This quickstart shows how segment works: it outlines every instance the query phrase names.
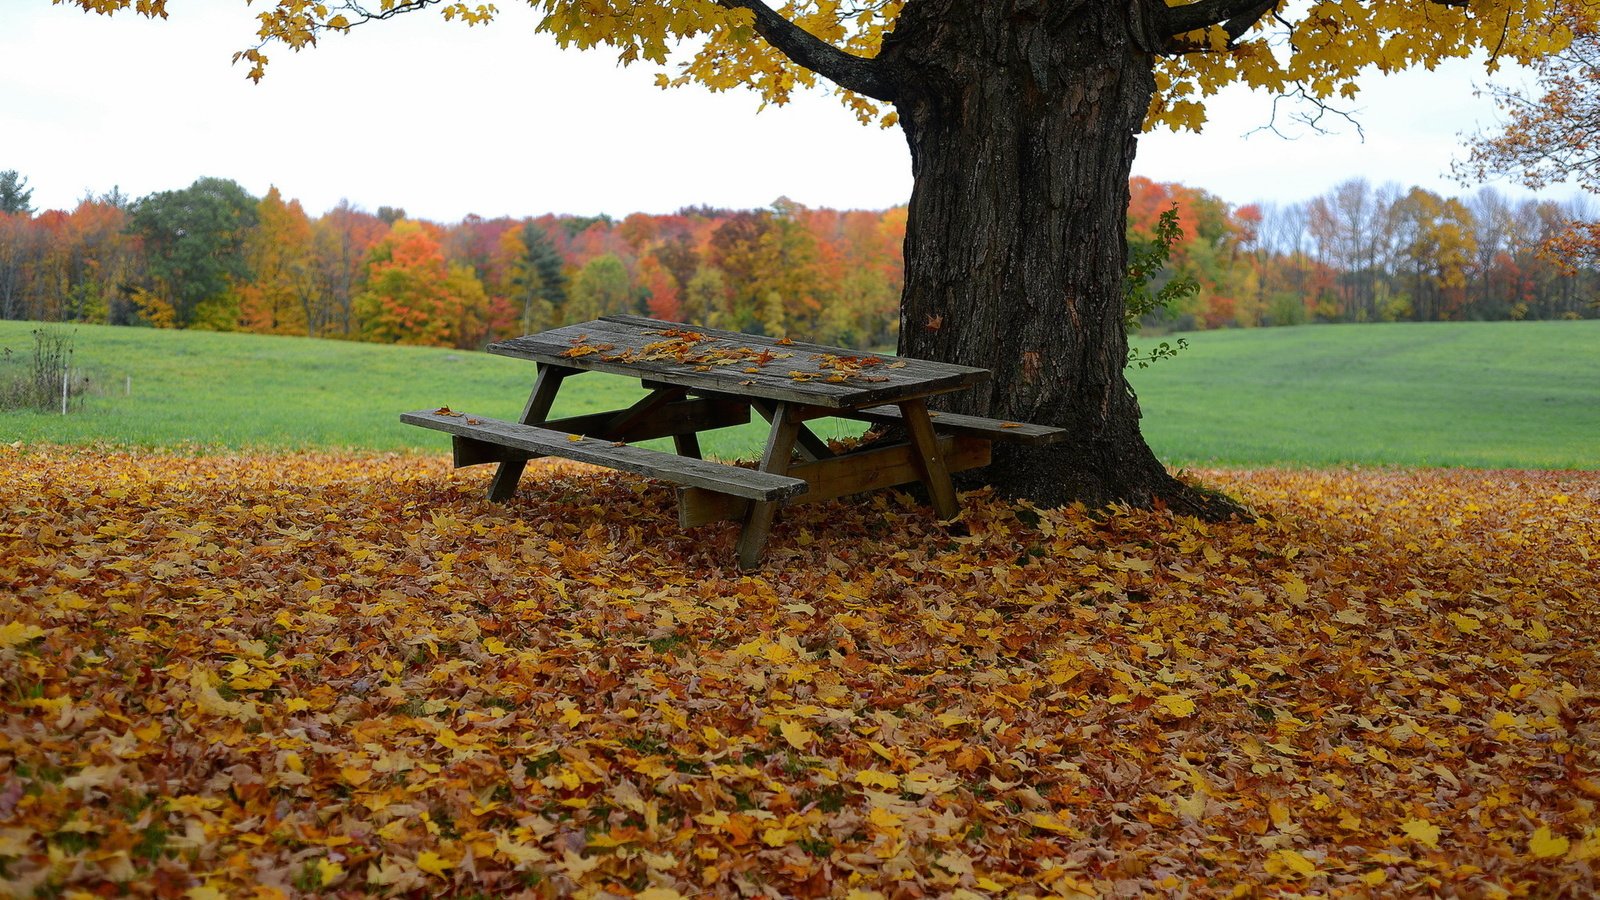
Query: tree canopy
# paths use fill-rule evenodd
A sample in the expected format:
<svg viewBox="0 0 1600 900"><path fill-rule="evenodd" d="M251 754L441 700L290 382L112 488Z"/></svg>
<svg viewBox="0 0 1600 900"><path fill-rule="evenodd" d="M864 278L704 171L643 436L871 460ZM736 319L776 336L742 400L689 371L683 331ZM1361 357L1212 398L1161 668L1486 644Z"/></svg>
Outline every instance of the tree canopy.
<svg viewBox="0 0 1600 900"><path fill-rule="evenodd" d="M1506 60L1529 65L1570 45L1574 25L1592 26L1600 12L1576 0L1332 0L1290 5L1282 0L1202 0L1168 3L1134 0L1131 25L1141 46L1157 57L1157 91L1147 125L1197 129L1205 120L1205 99L1234 82L1319 103L1355 96L1358 76L1371 69L1386 73L1418 65L1431 68L1447 59L1486 54L1491 71ZM790 0L775 8L759 0L525 0L543 15L537 27L564 47L615 49L621 63L650 62L662 68L656 81L664 86L697 82L716 90L744 87L757 91L766 102L784 104L796 89L817 85L820 72L862 120L893 124L898 73L875 63L884 41L899 22L906 0ZM257 43L234 54L254 81L263 78L275 44L297 51L314 46L326 35L431 6L445 19L475 25L494 20L495 5L454 0L380 0L379 5L321 0L276 0L258 13ZM104 14L130 9L149 17L167 17L167 0L51 0ZM1030 0L1015 4L1021 12L1065 19L1086 1L1048 3ZM685 41L697 49L683 58L672 55Z"/></svg>

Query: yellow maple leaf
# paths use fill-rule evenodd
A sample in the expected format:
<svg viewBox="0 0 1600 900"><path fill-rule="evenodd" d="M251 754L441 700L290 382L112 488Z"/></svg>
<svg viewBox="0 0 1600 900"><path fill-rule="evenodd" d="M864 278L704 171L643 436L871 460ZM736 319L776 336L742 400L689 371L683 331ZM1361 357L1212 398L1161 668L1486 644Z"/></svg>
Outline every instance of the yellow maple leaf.
<svg viewBox="0 0 1600 900"><path fill-rule="evenodd" d="M550 858L548 853L539 847L514 841L502 834L497 836L494 852L518 867L546 861Z"/></svg>
<svg viewBox="0 0 1600 900"><path fill-rule="evenodd" d="M1041 813L1037 813L1029 817L1028 823L1034 827L1039 829L1062 834L1073 835L1077 834L1078 830L1055 815L1048 815Z"/></svg>
<svg viewBox="0 0 1600 900"><path fill-rule="evenodd" d="M1270 800L1268 804L1268 815L1274 826L1281 829L1292 822L1292 815L1288 807L1279 800Z"/></svg>
<svg viewBox="0 0 1600 900"><path fill-rule="evenodd" d="M1206 809L1207 799L1203 791L1197 790L1190 797L1176 797L1171 801L1173 808L1183 815L1196 820L1203 818Z"/></svg>
<svg viewBox="0 0 1600 900"><path fill-rule="evenodd" d="M223 698L207 673L197 668L191 675L190 684L192 691L192 698L198 710L209 715L239 719L255 719L261 716L253 702L246 700L234 701Z"/></svg>
<svg viewBox="0 0 1600 900"><path fill-rule="evenodd" d="M897 775L874 770L864 770L856 774L855 780L862 785L887 791L896 790L900 785L900 779Z"/></svg>
<svg viewBox="0 0 1600 900"><path fill-rule="evenodd" d="M340 775L345 782L353 786L359 786L369 781L374 777L374 773L369 769L357 766L343 766L340 771Z"/></svg>
<svg viewBox="0 0 1600 900"><path fill-rule="evenodd" d="M1293 849L1281 849L1274 852L1268 859L1267 866L1269 872L1291 872L1301 877L1309 877L1317 873L1318 869L1313 861Z"/></svg>
<svg viewBox="0 0 1600 900"><path fill-rule="evenodd" d="M0 626L0 648L7 648L21 644L42 636L46 633L40 626L13 621Z"/></svg>
<svg viewBox="0 0 1600 900"><path fill-rule="evenodd" d="M1409 819L1401 823L1402 831L1411 838L1429 849L1437 849L1441 831L1439 827L1424 819Z"/></svg>
<svg viewBox="0 0 1600 900"><path fill-rule="evenodd" d="M317 869L320 885L324 887L331 886L344 878L345 870L341 865L325 857L317 861Z"/></svg>
<svg viewBox="0 0 1600 900"><path fill-rule="evenodd" d="M1565 856L1570 848L1570 840L1564 836L1553 834L1549 827L1540 825L1532 835L1529 842L1529 851L1536 858L1544 859Z"/></svg>
<svg viewBox="0 0 1600 900"><path fill-rule="evenodd" d="M1160 718L1182 718L1192 715L1196 710L1196 705L1192 700L1177 694L1169 694L1158 697L1152 707L1154 714Z"/></svg>
<svg viewBox="0 0 1600 900"><path fill-rule="evenodd" d="M420 870L441 877L446 877L446 873L455 866L437 853L425 850L420 852L416 858L415 863Z"/></svg>
<svg viewBox="0 0 1600 900"><path fill-rule="evenodd" d="M801 723L791 720L786 720L780 724L780 731L785 740L794 748L803 750L812 742L816 740L816 735Z"/></svg>
<svg viewBox="0 0 1600 900"><path fill-rule="evenodd" d="M874 806L868 816L868 822L880 830L887 831L897 829L904 823L904 817L885 808Z"/></svg>
<svg viewBox="0 0 1600 900"><path fill-rule="evenodd" d="M1291 576L1284 584L1285 591L1291 603L1303 603L1308 598L1308 586L1298 574Z"/></svg>

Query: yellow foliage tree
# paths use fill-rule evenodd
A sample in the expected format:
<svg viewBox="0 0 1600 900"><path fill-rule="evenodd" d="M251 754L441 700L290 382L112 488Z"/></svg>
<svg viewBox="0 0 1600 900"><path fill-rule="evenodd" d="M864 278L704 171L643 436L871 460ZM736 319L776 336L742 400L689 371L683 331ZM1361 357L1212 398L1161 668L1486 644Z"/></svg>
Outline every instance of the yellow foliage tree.
<svg viewBox="0 0 1600 900"><path fill-rule="evenodd" d="M1176 482L1153 456L1138 429L1139 409L1124 375L1127 183L1139 132L1149 127L1199 128L1207 97L1236 82L1318 104L1355 94L1358 76L1484 53L1493 67L1503 60L1530 61L1561 49L1570 39L1569 21L1555 14L1557 0L1001 0L748 0L526 0L543 15L539 28L567 47L612 47L623 63L653 62L663 87L693 81L717 90L743 86L780 105L797 89L828 81L859 118L905 129L916 179L908 213L900 352L991 369L991 387L952 398L954 410L1066 426L1072 438L1045 449L1001 448L986 475L1005 492L1042 502L1153 503L1202 514L1225 514L1232 507ZM269 47L309 48L324 35L428 7L474 25L494 18L493 5L455 0L380 0L375 9L352 2L267 0L259 13L258 42L236 54L261 78ZM147 16L166 16L166 0L52 0L107 14L131 8ZM668 59L678 47L688 48L681 62Z"/></svg>
<svg viewBox="0 0 1600 900"><path fill-rule="evenodd" d="M297 200L284 201L278 189L273 186L258 203L257 225L244 240L244 252L252 277L240 286L240 320L242 329L258 333L307 335L307 312L314 292L313 269L314 248L312 224Z"/></svg>

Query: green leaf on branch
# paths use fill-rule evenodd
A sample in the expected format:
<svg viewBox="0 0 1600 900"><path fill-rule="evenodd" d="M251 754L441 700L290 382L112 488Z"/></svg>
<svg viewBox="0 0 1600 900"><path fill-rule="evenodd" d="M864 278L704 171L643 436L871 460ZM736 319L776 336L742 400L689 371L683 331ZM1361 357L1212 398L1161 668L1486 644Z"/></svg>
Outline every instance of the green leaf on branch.
<svg viewBox="0 0 1600 900"><path fill-rule="evenodd" d="M1194 277L1186 274L1172 276L1152 292L1152 285L1167 268L1173 247L1183 238L1183 231L1178 219L1178 208L1175 202L1172 207L1160 214L1153 237L1149 241L1130 244L1125 287L1125 325L1130 332L1139 330L1144 316L1169 309L1174 303L1198 295L1201 286ZM1187 347L1187 341L1180 339L1175 342L1163 342L1147 353L1130 348L1127 365L1143 368L1158 360L1171 358Z"/></svg>

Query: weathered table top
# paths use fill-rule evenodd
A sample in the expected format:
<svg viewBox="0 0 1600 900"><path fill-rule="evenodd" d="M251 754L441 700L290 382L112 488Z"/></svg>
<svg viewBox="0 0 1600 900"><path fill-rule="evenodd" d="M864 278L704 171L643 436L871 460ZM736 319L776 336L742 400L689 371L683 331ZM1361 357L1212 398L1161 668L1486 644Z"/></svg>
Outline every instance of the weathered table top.
<svg viewBox="0 0 1600 900"><path fill-rule="evenodd" d="M855 409L901 402L969 387L989 378L988 370L923 360L881 358L842 348L744 334L632 316L611 316L491 344L488 352L567 368L607 372L701 391L788 402L832 409Z"/></svg>

